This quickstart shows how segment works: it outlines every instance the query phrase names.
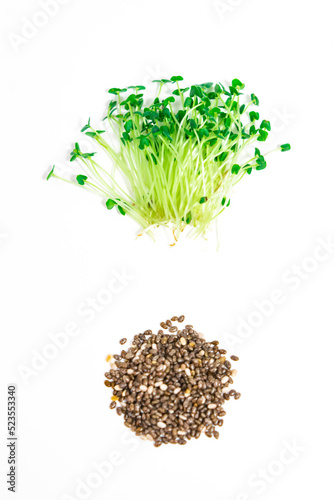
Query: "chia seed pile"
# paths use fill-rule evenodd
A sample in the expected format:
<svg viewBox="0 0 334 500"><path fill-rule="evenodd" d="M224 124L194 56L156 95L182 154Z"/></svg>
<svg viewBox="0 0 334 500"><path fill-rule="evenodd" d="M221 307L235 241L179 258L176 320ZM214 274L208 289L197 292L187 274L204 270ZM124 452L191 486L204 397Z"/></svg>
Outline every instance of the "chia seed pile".
<svg viewBox="0 0 334 500"><path fill-rule="evenodd" d="M219 349L219 341L206 342L201 333L197 333L190 324L182 328L172 324L184 322L184 316L174 317L160 324L161 328L155 335L149 330L134 336L132 344L127 350L123 349L120 354L109 355L105 358L110 364L111 370L105 373L105 385L113 390L110 408L115 409L118 415L123 415L125 426L143 439L153 441L155 447L170 443L183 445L192 438L198 439L203 432L208 437L220 437L216 427L221 427L226 413L222 406L231 398L240 399L240 393L229 387L233 382L233 378L237 372L226 358L226 349ZM238 356L230 356L231 361L238 361ZM119 344L124 345L128 339L122 338Z"/></svg>

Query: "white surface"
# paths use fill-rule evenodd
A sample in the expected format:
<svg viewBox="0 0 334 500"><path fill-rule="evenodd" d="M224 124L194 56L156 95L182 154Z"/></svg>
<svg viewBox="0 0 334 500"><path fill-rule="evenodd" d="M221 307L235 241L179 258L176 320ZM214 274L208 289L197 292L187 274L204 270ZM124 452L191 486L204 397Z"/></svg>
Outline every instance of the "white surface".
<svg viewBox="0 0 334 500"><path fill-rule="evenodd" d="M3 484L7 470L5 442L6 383L18 384L18 499L48 500L82 498L75 490L79 481L94 480L94 466L119 451L123 462L91 492L86 490L86 498L161 499L185 497L236 500L327 497L332 488L331 450L333 446L331 391L332 380L334 248L317 254L321 261L307 260L316 252L319 238L334 240L333 161L328 147L332 140L332 103L329 91L332 85L332 4L328 1L223 0L219 10L215 1L66 1L27 42L14 49L12 33L19 35L27 17L31 21L42 8L36 0L1 4L2 51L1 130L0 260L1 272L1 498L12 498ZM217 254L214 244L184 242L171 249L163 238L156 245L147 239L134 240L135 226L128 220L105 210L99 199L58 181L45 183L45 175L53 163L63 164L88 115L97 120L103 113L109 87L136 84L181 73L188 83L239 78L260 97L262 114L274 120L274 143L292 142L290 153L271 155L268 169L241 182L221 223L222 245ZM236 386L243 394L239 401L229 402L220 441L203 438L184 447L163 446L157 449L130 436L131 441L121 442L125 431L120 419L108 409L109 392L103 386L104 356L118 348L118 339L146 328L156 329L161 320L179 313L209 338L227 342L229 333L239 340L229 352L240 356ZM24 383L17 367L31 367L34 349L41 353L53 333L62 332L72 322L81 329L58 354ZM91 318L79 314L88 309L87 300L101 295L115 272L124 269L133 279ZM238 325L257 309L253 302L280 296L274 289L281 290L281 303L271 307L271 314L242 341L237 335ZM306 272L293 282L294 265L306 266ZM300 448L295 457L283 449L295 442ZM259 483L262 467L269 475Z"/></svg>

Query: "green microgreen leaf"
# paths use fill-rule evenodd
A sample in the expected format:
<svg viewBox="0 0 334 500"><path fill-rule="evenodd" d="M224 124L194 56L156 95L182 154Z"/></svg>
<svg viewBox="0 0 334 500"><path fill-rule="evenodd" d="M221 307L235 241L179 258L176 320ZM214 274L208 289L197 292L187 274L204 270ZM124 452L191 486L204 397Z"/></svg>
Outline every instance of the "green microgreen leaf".
<svg viewBox="0 0 334 500"><path fill-rule="evenodd" d="M125 88L112 88L108 90L109 93L117 95L123 92L125 92L128 90Z"/></svg>
<svg viewBox="0 0 334 500"><path fill-rule="evenodd" d="M282 152L283 152L287 151L291 149L291 145L288 143L284 144L283 143L280 147Z"/></svg>
<svg viewBox="0 0 334 500"><path fill-rule="evenodd" d="M258 106L259 104L259 100L257 96L253 93L251 95L251 99L254 105Z"/></svg>
<svg viewBox="0 0 334 500"><path fill-rule="evenodd" d="M144 90L147 88L141 85L137 85L139 86L130 86L126 88L130 89L134 89L138 91L140 90Z"/></svg>
<svg viewBox="0 0 334 500"><path fill-rule="evenodd" d="M106 202L106 206L108 210L111 210L117 203L113 200L109 198Z"/></svg>
<svg viewBox="0 0 334 500"><path fill-rule="evenodd" d="M185 100L184 105L186 107L192 107L193 105L193 99L191 97L187 97Z"/></svg>
<svg viewBox="0 0 334 500"><path fill-rule="evenodd" d="M83 175L77 175L76 179L79 185L84 185L86 181L88 178L87 176Z"/></svg>
<svg viewBox="0 0 334 500"><path fill-rule="evenodd" d="M266 140L268 136L268 132L265 130L261 129L258 131L259 135L257 139L258 141L262 142L266 141Z"/></svg>
<svg viewBox="0 0 334 500"><path fill-rule="evenodd" d="M175 82L182 81L183 79L183 77L181 76L172 76L170 80L172 81L170 82Z"/></svg>
<svg viewBox="0 0 334 500"><path fill-rule="evenodd" d="M136 138L139 139L139 149L143 150L146 147L150 145L150 142L148 138L144 136L140 136Z"/></svg>
<svg viewBox="0 0 334 500"><path fill-rule="evenodd" d="M90 119L89 117L88 122L81 130L81 132L83 132L90 128Z"/></svg>
<svg viewBox="0 0 334 500"><path fill-rule="evenodd" d="M156 83L162 83L164 84L171 83L171 80L167 79L161 79L159 80L154 80L151 82Z"/></svg>
<svg viewBox="0 0 334 500"><path fill-rule="evenodd" d="M124 128L127 133L129 133L133 128L133 122L132 120L128 120L124 125Z"/></svg>
<svg viewBox="0 0 334 500"><path fill-rule="evenodd" d="M167 97L167 98L163 100L163 105L166 106L170 103L171 103L175 102L175 98L172 96L171 96Z"/></svg>
<svg viewBox="0 0 334 500"><path fill-rule="evenodd" d="M269 131L271 130L271 126L270 122L266 120L262 120L261 124L260 125L260 129L267 129L265 130Z"/></svg>
<svg viewBox="0 0 334 500"><path fill-rule="evenodd" d="M233 79L232 81L232 85L234 88L238 88L242 89L246 86L238 79Z"/></svg>
<svg viewBox="0 0 334 500"><path fill-rule="evenodd" d="M259 119L259 113L254 111L251 111L249 114L249 115L251 122L255 121Z"/></svg>
<svg viewBox="0 0 334 500"><path fill-rule="evenodd" d="M199 201L200 204L203 204L207 202L208 198L206 197L201 197Z"/></svg>
<svg viewBox="0 0 334 500"><path fill-rule="evenodd" d="M257 162L256 170L263 170L267 165L265 158L261 155L257 157L256 164Z"/></svg>
<svg viewBox="0 0 334 500"><path fill-rule="evenodd" d="M236 174L236 176L239 172L241 168L241 166L237 164L234 164L232 167L231 172L232 174Z"/></svg>
<svg viewBox="0 0 334 500"><path fill-rule="evenodd" d="M125 211L122 207L123 206L117 205L118 210L121 215L125 216L126 212Z"/></svg>
<svg viewBox="0 0 334 500"><path fill-rule="evenodd" d="M213 83L211 82L207 82L200 84L200 87L204 89L210 89L213 85Z"/></svg>
<svg viewBox="0 0 334 500"><path fill-rule="evenodd" d="M54 164L51 170L48 174L46 178L46 180L49 180L53 175L55 167L55 166Z"/></svg>
<svg viewBox="0 0 334 500"><path fill-rule="evenodd" d="M203 92L201 88L199 86L195 85L190 87L190 97L192 97L196 96L200 98L203 96Z"/></svg>

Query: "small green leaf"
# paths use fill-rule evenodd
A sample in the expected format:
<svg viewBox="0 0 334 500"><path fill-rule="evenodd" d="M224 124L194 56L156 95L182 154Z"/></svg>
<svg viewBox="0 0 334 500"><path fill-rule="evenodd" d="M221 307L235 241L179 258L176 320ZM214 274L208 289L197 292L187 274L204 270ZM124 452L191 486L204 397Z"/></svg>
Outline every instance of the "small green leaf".
<svg viewBox="0 0 334 500"><path fill-rule="evenodd" d="M270 121L266 120L262 120L261 124L260 125L260 129L267 129L265 130L269 131L271 130L271 126Z"/></svg>
<svg viewBox="0 0 334 500"><path fill-rule="evenodd" d="M233 79L232 81L232 85L234 88L238 88L242 89L246 86L238 79Z"/></svg>
<svg viewBox="0 0 334 500"><path fill-rule="evenodd" d="M207 197L203 197L201 198L200 198L199 202L200 204L204 204L208 199Z"/></svg>
<svg viewBox="0 0 334 500"><path fill-rule="evenodd" d="M87 180L88 177L84 175L78 175L76 178L77 181L79 185L84 185L86 180Z"/></svg>
<svg viewBox="0 0 334 500"><path fill-rule="evenodd" d="M236 88L232 86L230 86L229 89L231 94L234 95L239 96L240 94L240 93L237 88Z"/></svg>
<svg viewBox="0 0 334 500"><path fill-rule="evenodd" d="M173 82L182 81L183 79L183 77L181 76L173 76L172 78L171 76L171 81Z"/></svg>
<svg viewBox="0 0 334 500"><path fill-rule="evenodd" d="M139 149L143 150L145 147L150 145L150 142L148 138L144 136L141 136L137 138L140 140L139 147Z"/></svg>
<svg viewBox="0 0 334 500"><path fill-rule="evenodd" d="M268 136L268 132L266 130L260 129L259 131L259 135L257 139L258 141L262 142L266 141L266 140Z"/></svg>
<svg viewBox="0 0 334 500"><path fill-rule="evenodd" d="M239 172L241 168L240 165L236 164L235 163L232 167L231 172L232 174L236 174L236 176Z"/></svg>
<svg viewBox="0 0 334 500"><path fill-rule="evenodd" d="M189 211L186 216L186 224L189 224L191 222L192 218L192 216L191 211Z"/></svg>
<svg viewBox="0 0 334 500"><path fill-rule="evenodd" d="M191 97L187 97L185 100L184 105L186 107L192 107L193 103L193 99Z"/></svg>
<svg viewBox="0 0 334 500"><path fill-rule="evenodd" d="M282 152L283 152L287 151L291 149L291 145L288 143L284 144L283 143L280 147Z"/></svg>
<svg viewBox="0 0 334 500"><path fill-rule="evenodd" d="M251 95L251 99L255 106L256 104L258 107L259 103L259 100L257 96L253 93Z"/></svg>
<svg viewBox="0 0 334 500"><path fill-rule="evenodd" d="M90 119L89 117L88 122L81 130L81 132L83 132L87 130L89 127L90 129Z"/></svg>
<svg viewBox="0 0 334 500"><path fill-rule="evenodd" d="M191 86L190 91L190 97L192 97L196 96L201 98L203 96L203 92L201 88L199 86L193 85L195 86Z"/></svg>
<svg viewBox="0 0 334 500"><path fill-rule="evenodd" d="M245 104L242 104L239 109L240 114L244 114L243 113L245 109Z"/></svg>
<svg viewBox="0 0 334 500"><path fill-rule="evenodd" d="M55 167L55 166L54 164L51 170L48 174L46 178L46 180L49 180L53 175Z"/></svg>
<svg viewBox="0 0 334 500"><path fill-rule="evenodd" d="M127 133L129 133L133 128L133 121L131 120L129 120L125 123L124 128Z"/></svg>
<svg viewBox="0 0 334 500"><path fill-rule="evenodd" d="M92 138L95 138L97 134L95 133L97 132L89 131L84 134Z"/></svg>
<svg viewBox="0 0 334 500"><path fill-rule="evenodd" d="M224 161L225 161L228 156L228 152L226 151L222 153L219 156L219 161L223 162Z"/></svg>
<svg viewBox="0 0 334 500"><path fill-rule="evenodd" d="M252 125L249 130L250 135L255 135L257 133L257 129L256 129L255 125Z"/></svg>
<svg viewBox="0 0 334 500"><path fill-rule="evenodd" d="M172 82L168 79L161 79L159 80L154 80L151 82L156 83L162 83L164 84Z"/></svg>
<svg viewBox="0 0 334 500"><path fill-rule="evenodd" d="M167 98L163 100L163 105L166 106L170 103L175 102L175 98L172 96L171 96L167 97Z"/></svg>
<svg viewBox="0 0 334 500"><path fill-rule="evenodd" d="M230 204L230 199L229 199L226 206L227 208Z"/></svg>
<svg viewBox="0 0 334 500"><path fill-rule="evenodd" d="M137 85L139 86L129 86L128 89L134 89L138 91L139 90L144 90L147 88L141 85Z"/></svg>
<svg viewBox="0 0 334 500"><path fill-rule="evenodd" d="M194 130L195 129L197 128L197 124L195 120L193 119L189 119L189 127Z"/></svg>
<svg viewBox="0 0 334 500"><path fill-rule="evenodd" d="M198 130L198 135L201 140L204 136L207 137L209 136L209 132L207 128L205 127Z"/></svg>
<svg viewBox="0 0 334 500"><path fill-rule="evenodd" d="M108 210L111 210L116 204L116 202L114 200L110 199L109 198L106 202L106 206Z"/></svg>
<svg viewBox="0 0 334 500"><path fill-rule="evenodd" d="M259 119L259 113L254 111L251 111L249 114L249 115L251 122L252 122Z"/></svg>
<svg viewBox="0 0 334 500"><path fill-rule="evenodd" d="M203 83L200 85L202 88L209 89L213 86L213 82L206 82L204 83Z"/></svg>
<svg viewBox="0 0 334 500"><path fill-rule="evenodd" d="M95 152L91 153L83 153L80 155L84 158L90 158L92 157L97 153Z"/></svg>
<svg viewBox="0 0 334 500"><path fill-rule="evenodd" d="M120 214L124 216L125 216L126 213L123 208L119 205L117 205L117 207L119 211Z"/></svg>
<svg viewBox="0 0 334 500"><path fill-rule="evenodd" d="M186 111L184 110L179 110L176 114L175 116L178 121L181 122L186 114Z"/></svg>
<svg viewBox="0 0 334 500"><path fill-rule="evenodd" d="M224 206L226 202L226 197L223 197L222 202L221 200L221 205Z"/></svg>
<svg viewBox="0 0 334 500"><path fill-rule="evenodd" d="M266 161L263 155L260 155L257 159L257 163L256 170L263 170L267 165Z"/></svg>
<svg viewBox="0 0 334 500"><path fill-rule="evenodd" d="M120 93L125 92L128 90L125 88L122 89L118 88L112 88L108 90L108 94L109 93L117 95Z"/></svg>

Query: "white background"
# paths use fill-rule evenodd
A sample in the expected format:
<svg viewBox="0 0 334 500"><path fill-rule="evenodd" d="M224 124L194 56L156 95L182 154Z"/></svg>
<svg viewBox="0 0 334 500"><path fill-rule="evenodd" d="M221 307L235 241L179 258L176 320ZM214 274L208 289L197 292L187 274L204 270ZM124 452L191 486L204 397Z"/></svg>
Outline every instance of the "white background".
<svg viewBox="0 0 334 500"><path fill-rule="evenodd" d="M1 193L0 197L1 335L1 498L13 498L6 490L6 384L17 383L18 413L18 485L16 498L26 500L133 498L160 499L187 497L223 500L326 498L332 495L332 421L333 291L334 263L333 242L319 253L319 241L334 241L333 161L329 147L332 141L332 5L330 1L252 0L192 1L66 1L27 39L18 39L28 21L42 22L38 0L19 0L1 4ZM96 122L104 113L110 87L140 84L181 73L187 82L243 80L248 91L259 95L262 115L273 121L272 145L291 141L291 152L269 156L269 168L246 178L236 189L230 206L221 219L221 247L217 253L214 237L207 242L182 241L171 249L168 238L161 234L156 244L147 238L134 239L137 229L129 219L107 211L100 199L59 181L44 182L51 164L66 165L70 151L89 115ZM152 327L174 314L181 314L210 340L217 339L240 357L235 386L243 393L240 401L230 401L219 441L202 438L183 446L163 446L158 448L127 435L120 419L108 409L110 394L104 386L105 355L119 349L118 339ZM69 329L75 323L77 335L49 361L22 377L50 342L50 335ZM116 271L130 277L108 304L88 317L80 315L88 300L102 295ZM109 477L96 476L96 465L111 459L116 463ZM267 317L258 313L259 302L267 304ZM267 303L280 294L280 305ZM250 326L257 316L259 326ZM294 455L286 449L297 446Z"/></svg>

